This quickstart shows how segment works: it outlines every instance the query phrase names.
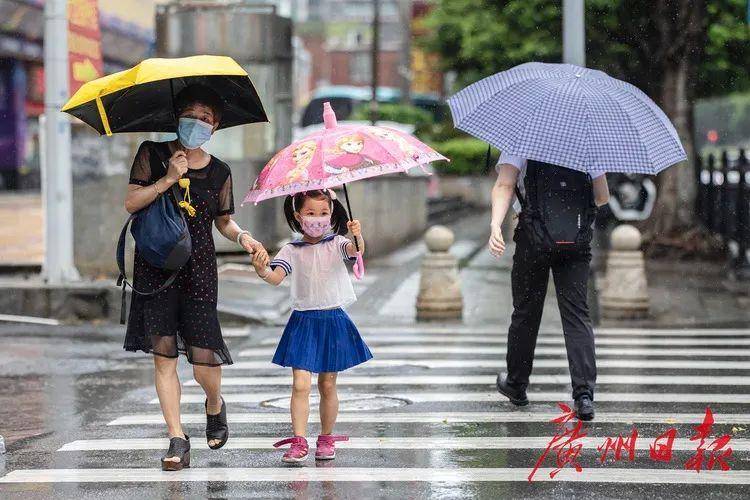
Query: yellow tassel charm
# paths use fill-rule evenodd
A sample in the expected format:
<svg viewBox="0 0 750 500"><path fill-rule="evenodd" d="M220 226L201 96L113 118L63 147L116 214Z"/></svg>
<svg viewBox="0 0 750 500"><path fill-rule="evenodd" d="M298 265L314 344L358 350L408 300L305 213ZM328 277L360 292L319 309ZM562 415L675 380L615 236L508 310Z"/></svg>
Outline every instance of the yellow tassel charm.
<svg viewBox="0 0 750 500"><path fill-rule="evenodd" d="M178 180L178 185L185 190L183 197L183 201L181 201L177 204L184 210L185 210L190 217L194 217L196 214L196 210L191 204L190 189L189 191L190 183L190 178L182 178Z"/></svg>

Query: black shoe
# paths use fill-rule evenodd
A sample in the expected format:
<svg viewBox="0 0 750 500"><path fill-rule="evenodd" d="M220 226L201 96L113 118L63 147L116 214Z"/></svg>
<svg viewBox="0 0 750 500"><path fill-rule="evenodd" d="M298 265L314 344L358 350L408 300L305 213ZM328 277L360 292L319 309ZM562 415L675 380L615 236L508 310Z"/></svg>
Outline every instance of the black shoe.
<svg viewBox="0 0 750 500"><path fill-rule="evenodd" d="M523 406L528 405L529 401L526 394L525 390L516 389L510 386L507 382L507 375L501 372L497 377L496 385L498 392L509 398L510 402L517 406Z"/></svg>
<svg viewBox="0 0 750 500"><path fill-rule="evenodd" d="M207 420L206 427L206 437L207 443L213 440L217 440L220 442L212 446L208 445L210 449L215 450L222 448L228 440L229 434L229 430L227 420L227 411L225 402L222 396L222 404L219 414L211 415L207 413L207 399L205 403Z"/></svg>
<svg viewBox="0 0 750 500"><path fill-rule="evenodd" d="M594 406L593 402L588 394L584 394L578 398L575 402L575 410L579 419L583 421L589 421L593 420L595 415Z"/></svg>
<svg viewBox="0 0 750 500"><path fill-rule="evenodd" d="M189 438L186 434L184 438L176 437L171 438L169 448L165 456L161 461L163 471L179 471L190 466L190 443ZM181 460L176 462L166 459L177 457Z"/></svg>

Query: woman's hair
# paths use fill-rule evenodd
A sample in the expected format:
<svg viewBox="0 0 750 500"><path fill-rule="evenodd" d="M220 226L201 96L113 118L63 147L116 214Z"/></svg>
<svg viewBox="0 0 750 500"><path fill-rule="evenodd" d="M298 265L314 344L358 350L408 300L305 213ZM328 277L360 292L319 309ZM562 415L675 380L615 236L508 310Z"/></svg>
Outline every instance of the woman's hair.
<svg viewBox="0 0 750 500"><path fill-rule="evenodd" d="M178 92L175 98L175 111L178 117L189 107L197 103L204 105L212 109L216 123L220 122L224 108L224 103L220 96L212 89L204 85L198 84L192 84L187 86Z"/></svg>
<svg viewBox="0 0 750 500"><path fill-rule="evenodd" d="M287 196L284 203L284 211L287 222L291 229L299 233L303 233L301 226L294 216L295 208L299 211L307 198L320 199L327 199L332 208L331 213L331 218L332 228L335 233L340 235L344 235L348 232L347 223L349 219L346 211L341 202L331 196L331 191L327 190L314 190Z"/></svg>

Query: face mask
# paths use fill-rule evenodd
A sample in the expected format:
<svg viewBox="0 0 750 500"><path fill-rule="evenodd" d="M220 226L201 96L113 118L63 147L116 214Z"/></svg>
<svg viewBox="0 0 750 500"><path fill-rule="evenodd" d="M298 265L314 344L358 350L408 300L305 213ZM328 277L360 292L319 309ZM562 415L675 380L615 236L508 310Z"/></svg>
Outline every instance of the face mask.
<svg viewBox="0 0 750 500"><path fill-rule="evenodd" d="M177 134L180 142L186 149L196 149L208 141L212 134L213 126L200 120L191 118L183 117L179 118Z"/></svg>
<svg viewBox="0 0 750 500"><path fill-rule="evenodd" d="M304 233L309 236L316 238L324 235L331 231L331 221L330 216L315 217L307 216L301 216L301 226Z"/></svg>

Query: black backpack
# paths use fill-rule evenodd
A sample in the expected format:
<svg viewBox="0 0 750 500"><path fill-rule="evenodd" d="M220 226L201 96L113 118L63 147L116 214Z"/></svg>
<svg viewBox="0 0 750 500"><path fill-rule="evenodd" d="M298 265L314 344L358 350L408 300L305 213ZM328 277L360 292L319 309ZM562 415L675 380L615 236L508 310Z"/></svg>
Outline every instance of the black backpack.
<svg viewBox="0 0 750 500"><path fill-rule="evenodd" d="M191 256L192 242L187 223L182 210L176 205L180 195L176 183L170 190L161 194L154 202L130 216L121 231L116 252L116 258L120 273L116 284L122 287L120 323L125 324L126 304L126 286L130 286L134 293L145 296L157 294L172 285L180 270ZM173 272L158 289L146 291L137 289L127 279L125 269L125 246L127 231L132 222L131 232L135 240L135 246L141 256L152 266ZM164 167L164 154L160 150L161 144L153 144L151 152L151 172L161 172Z"/></svg>
<svg viewBox="0 0 750 500"><path fill-rule="evenodd" d="M592 227L597 210L593 198L593 184L589 174L559 166L528 159L524 183L526 197L521 195L520 190L516 186L516 194L522 207L522 211L519 222L527 232L533 245L542 251L578 251L588 249L593 235Z"/></svg>

